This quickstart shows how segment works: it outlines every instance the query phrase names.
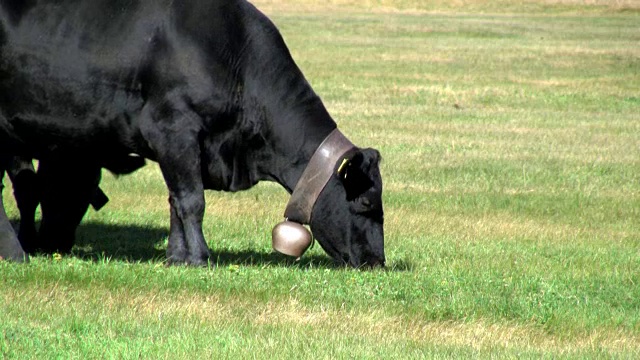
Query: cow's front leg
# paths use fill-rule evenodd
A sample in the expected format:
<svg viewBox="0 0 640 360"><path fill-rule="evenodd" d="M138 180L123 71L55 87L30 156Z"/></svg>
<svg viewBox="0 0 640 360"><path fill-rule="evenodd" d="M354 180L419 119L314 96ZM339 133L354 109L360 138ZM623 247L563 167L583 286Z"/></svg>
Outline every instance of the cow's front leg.
<svg viewBox="0 0 640 360"><path fill-rule="evenodd" d="M198 191L189 185L182 183L174 183L171 179L171 170L163 170L164 175L169 189L169 199L171 219L170 226L170 231L167 250L167 261L172 264L206 265L210 256L208 247L205 242L202 230L205 203L203 190Z"/></svg>
<svg viewBox="0 0 640 360"><path fill-rule="evenodd" d="M177 106L172 109L165 109L161 113L165 116L168 112L172 114L170 119L158 120L162 115L154 116L151 111L148 116L149 122L143 128L143 135L154 150L169 192L170 218L170 230L167 251L167 261L172 264L207 265L210 254L203 235L202 226L205 208L204 191L201 166L201 152L198 137L200 128L199 117L184 106Z"/></svg>
<svg viewBox="0 0 640 360"><path fill-rule="evenodd" d="M174 149L165 154L159 161L162 172L169 191L169 199L171 220L170 225L170 231L167 250L167 259L170 264L183 263L191 265L206 265L209 257L209 250L205 242L202 229L205 205L203 184L202 184L199 157L197 153L197 143L190 146L184 147L181 154L175 153L179 149Z"/></svg>
<svg viewBox="0 0 640 360"><path fill-rule="evenodd" d="M3 177L8 165L8 158L2 157L0 155L0 258L4 259L8 259L16 261L23 261L28 260L28 256L23 250L12 226L10 223L4 208L2 193L3 185Z"/></svg>

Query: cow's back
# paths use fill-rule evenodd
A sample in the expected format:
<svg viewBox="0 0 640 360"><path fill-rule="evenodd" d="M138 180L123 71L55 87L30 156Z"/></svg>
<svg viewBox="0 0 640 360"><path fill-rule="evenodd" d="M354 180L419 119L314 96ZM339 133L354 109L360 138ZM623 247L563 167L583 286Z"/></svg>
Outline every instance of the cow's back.
<svg viewBox="0 0 640 360"><path fill-rule="evenodd" d="M8 7L5 1L0 9L4 36L0 52L0 152L18 153L38 157L57 148L98 160L98 164L132 153L157 161L158 150L146 137L144 128L164 126L170 131L181 129L177 137L197 134L203 152L205 187L221 190L236 190L249 187L261 179L273 179L273 154L297 152L309 142L316 142L337 126L294 62L279 32L269 19L244 0L59 0L33 2L30 7ZM291 135L299 131L309 134L309 139ZM267 145L280 148L264 150Z"/></svg>
<svg viewBox="0 0 640 360"><path fill-rule="evenodd" d="M235 1L103 0L64 0L60 1L3 1L1 9L2 29L0 56L0 136L6 145L28 147L37 155L54 147L95 148L104 146L130 152L146 152L138 138L138 123L143 106L152 99L159 103L169 89L191 87L195 102L209 102L202 107L224 107L230 98L228 82L232 57L239 50L233 47L238 40L231 37L233 23L238 17L238 8L243 2Z"/></svg>

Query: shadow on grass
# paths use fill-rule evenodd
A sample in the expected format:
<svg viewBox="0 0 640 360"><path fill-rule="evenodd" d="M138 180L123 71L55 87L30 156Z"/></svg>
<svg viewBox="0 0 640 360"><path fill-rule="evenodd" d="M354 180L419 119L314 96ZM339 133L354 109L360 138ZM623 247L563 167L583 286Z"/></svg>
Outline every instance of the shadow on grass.
<svg viewBox="0 0 640 360"><path fill-rule="evenodd" d="M166 243L169 232L167 228L138 225L118 225L93 222L84 222L77 228L75 245L72 251L72 255L85 260L98 262L107 259L131 262L156 262L161 263L166 261ZM327 268L333 268L337 267L329 257L315 254L305 255L299 262L290 257L273 252L264 252L247 250L210 249L211 255L210 266L220 266L239 265L260 267L270 265L310 268L318 267ZM17 231L19 220L12 218L12 223ZM36 228L41 224L37 223Z"/></svg>
<svg viewBox="0 0 640 360"><path fill-rule="evenodd" d="M106 258L132 262L165 262L165 251L163 247L168 235L168 229L157 227L137 225L106 224L95 222L83 222L78 228L76 234L76 242L72 251L73 255L86 260L101 261Z"/></svg>
<svg viewBox="0 0 640 360"><path fill-rule="evenodd" d="M132 262L166 262L166 243L169 232L168 228L152 227L133 225L114 225L92 222L87 222L80 225L77 232L76 244L73 250L74 255L87 260L100 261L106 258ZM210 249L211 255L210 262L212 266L222 266L235 265L254 266L277 265L287 266L332 267L333 263L328 257L315 255L305 256L304 260L299 261L277 253L245 250Z"/></svg>
<svg viewBox="0 0 640 360"><path fill-rule="evenodd" d="M118 225L93 222L83 222L78 228L76 235L76 243L72 251L72 255L85 260L98 262L107 259L131 262L154 262L161 263L166 261L166 243L169 232L168 228L138 225ZM210 249L211 255L210 262L212 266L224 266L237 265L261 267L266 266L281 266L305 268L338 268L345 267L334 262L330 257L323 254L306 254L299 260L271 251L216 249ZM412 265L402 260L398 260L386 267L386 271L411 271ZM18 220L11 221L17 227Z"/></svg>

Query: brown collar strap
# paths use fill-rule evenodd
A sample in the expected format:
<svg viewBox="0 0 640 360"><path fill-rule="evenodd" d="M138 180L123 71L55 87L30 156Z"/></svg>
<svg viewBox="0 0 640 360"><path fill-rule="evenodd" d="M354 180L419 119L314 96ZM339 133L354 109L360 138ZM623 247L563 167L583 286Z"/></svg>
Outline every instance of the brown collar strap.
<svg viewBox="0 0 640 360"><path fill-rule="evenodd" d="M346 154L357 148L336 128L324 139L313 155L294 189L285 211L284 215L286 219L303 224L309 224L312 211L318 197L334 173L336 166L341 159L342 161L339 171L344 163L349 160Z"/></svg>

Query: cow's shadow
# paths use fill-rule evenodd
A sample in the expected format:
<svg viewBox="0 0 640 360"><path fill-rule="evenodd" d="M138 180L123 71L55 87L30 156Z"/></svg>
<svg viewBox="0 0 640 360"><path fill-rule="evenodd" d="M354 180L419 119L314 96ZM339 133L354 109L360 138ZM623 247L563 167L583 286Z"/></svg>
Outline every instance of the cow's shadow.
<svg viewBox="0 0 640 360"><path fill-rule="evenodd" d="M110 259L134 262L165 262L165 252L163 246L169 230L160 227L133 225L108 224L96 222L82 222L78 228L76 234L76 242L72 251L72 255L88 260L101 261L105 259Z"/></svg>
<svg viewBox="0 0 640 360"><path fill-rule="evenodd" d="M76 256L85 259L97 261L102 261L106 258L131 262L166 262L166 245L168 234L168 228L132 225L116 225L93 222L87 222L80 225L77 232L76 244L72 252ZM247 250L235 250L220 248L210 248L211 256L210 261L212 266L244 265L249 266L279 265L284 266L309 266L334 267L335 265L329 257L313 254L305 255L304 260L297 261L292 258L271 251Z"/></svg>
<svg viewBox="0 0 640 360"><path fill-rule="evenodd" d="M116 260L130 262L154 262L161 263L166 262L166 245L168 234L168 228L138 225L132 225L108 224L96 222L83 222L77 229L75 246L72 251L72 255L85 260L95 261ZM268 265L314 267L334 267L338 266L327 256L312 254L306 254L301 260L297 261L290 257L266 250L235 250L219 248L211 248L211 266L243 265L250 266L263 266ZM15 229L19 226L19 219L11 219ZM36 228L41 224L37 223Z"/></svg>
<svg viewBox="0 0 640 360"><path fill-rule="evenodd" d="M75 246L72 251L72 255L85 260L100 262L107 260L116 260L128 262L149 262L162 263L166 262L166 245L169 228L139 225L108 224L96 222L84 222L78 227ZM299 260L266 249L262 250L235 250L211 247L211 266L222 266L237 265L262 267L268 265L288 267L317 268L341 268L330 257L323 254L307 253ZM406 271L412 268L411 263L401 260L397 260L386 270L397 271ZM13 218L12 223L17 228L19 220Z"/></svg>

